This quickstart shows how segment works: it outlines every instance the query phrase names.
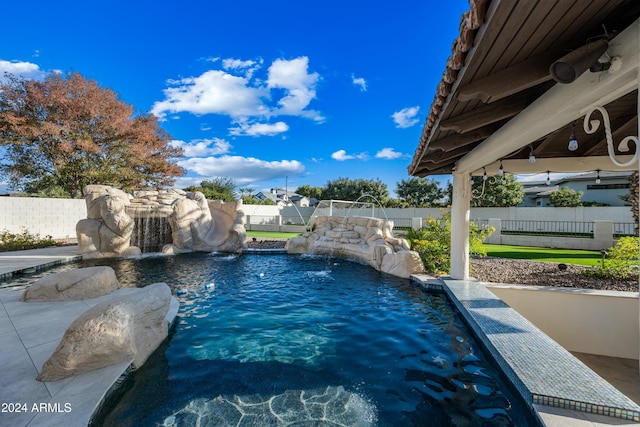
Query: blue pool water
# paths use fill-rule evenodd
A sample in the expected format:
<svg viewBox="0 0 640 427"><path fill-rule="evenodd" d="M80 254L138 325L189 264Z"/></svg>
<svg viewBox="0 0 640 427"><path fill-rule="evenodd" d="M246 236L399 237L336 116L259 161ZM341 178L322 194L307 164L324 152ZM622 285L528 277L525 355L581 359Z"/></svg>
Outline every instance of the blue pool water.
<svg viewBox="0 0 640 427"><path fill-rule="evenodd" d="M107 264L113 266L122 284L142 286L161 281L170 285L181 304L176 325L168 339L130 379L123 393L96 424L126 426L206 425L272 426L519 426L536 425L531 415L487 360L444 295L425 293L407 280L385 275L365 265L324 257L278 255L230 255L192 254L178 256L87 262L83 265Z"/></svg>

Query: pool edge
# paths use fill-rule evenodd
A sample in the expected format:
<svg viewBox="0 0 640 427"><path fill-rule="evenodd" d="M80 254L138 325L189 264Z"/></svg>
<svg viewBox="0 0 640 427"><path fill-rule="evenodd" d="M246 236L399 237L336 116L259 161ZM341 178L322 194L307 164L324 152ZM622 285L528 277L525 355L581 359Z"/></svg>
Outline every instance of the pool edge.
<svg viewBox="0 0 640 427"><path fill-rule="evenodd" d="M533 412L539 415L534 405L542 405L585 413L606 416L640 423L640 407L581 362L504 302L475 280L454 280L448 277L437 278L426 274L412 275L411 280L426 290L446 293L467 324L485 348L494 358L514 387ZM552 357L558 369L552 372L544 361ZM581 390L566 389L567 384ZM554 381L548 381L551 375Z"/></svg>

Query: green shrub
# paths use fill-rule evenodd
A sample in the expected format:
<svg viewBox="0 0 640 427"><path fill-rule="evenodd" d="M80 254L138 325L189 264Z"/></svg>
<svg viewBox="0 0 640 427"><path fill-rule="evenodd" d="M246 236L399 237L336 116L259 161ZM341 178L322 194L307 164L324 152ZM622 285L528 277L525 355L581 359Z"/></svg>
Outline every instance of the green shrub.
<svg viewBox="0 0 640 427"><path fill-rule="evenodd" d="M57 246L58 242L54 241L49 234L42 239L38 233L34 234L30 232L23 226L21 233L13 233L6 229L0 231L0 252L14 251L47 247L53 246Z"/></svg>
<svg viewBox="0 0 640 427"><path fill-rule="evenodd" d="M638 237L621 237L617 242L615 246L609 249L603 257L603 263L598 267L592 268L584 271L583 274L594 277L607 279L626 280L631 280L637 278L640 252L639 241Z"/></svg>
<svg viewBox="0 0 640 427"><path fill-rule="evenodd" d="M424 226L416 231L412 229L407 231L407 239L410 243L411 249L416 251L420 256L426 270L433 273L439 274L448 273L450 269L451 225L450 211L442 210L442 220L431 217L424 220ZM469 253L481 256L486 256L486 249L483 244L484 240L492 234L494 230L493 228L481 230L476 223L470 222L469 231Z"/></svg>

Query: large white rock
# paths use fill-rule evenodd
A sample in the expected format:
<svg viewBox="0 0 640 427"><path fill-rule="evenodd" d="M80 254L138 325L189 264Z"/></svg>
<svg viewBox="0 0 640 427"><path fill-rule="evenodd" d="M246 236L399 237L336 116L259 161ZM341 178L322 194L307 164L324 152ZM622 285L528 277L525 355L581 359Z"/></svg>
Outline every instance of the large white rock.
<svg viewBox="0 0 640 427"><path fill-rule="evenodd" d="M165 283L156 283L140 289L135 292L97 305L87 311L74 320L67 330L52 356L45 362L37 379L41 381L56 381L72 375L84 373L122 362L132 360L132 369L138 369L168 335L168 323L166 317L171 302L171 290Z"/></svg>
<svg viewBox="0 0 640 427"><path fill-rule="evenodd" d="M26 302L45 301L58 301L81 300L105 295L117 290L120 286L114 270L110 267L106 266L97 266L70 270L48 275L39 279L25 290L22 296L22 300Z"/></svg>
<svg viewBox="0 0 640 427"><path fill-rule="evenodd" d="M320 216L315 218L311 232L306 232L300 237L290 239L286 246L288 253L293 254L311 253L355 259L365 262L378 270L398 276L407 278L414 274L424 272L424 266L417 253L409 250L409 246L406 240L394 237L392 233L393 223L379 218L357 217L324 217Z"/></svg>

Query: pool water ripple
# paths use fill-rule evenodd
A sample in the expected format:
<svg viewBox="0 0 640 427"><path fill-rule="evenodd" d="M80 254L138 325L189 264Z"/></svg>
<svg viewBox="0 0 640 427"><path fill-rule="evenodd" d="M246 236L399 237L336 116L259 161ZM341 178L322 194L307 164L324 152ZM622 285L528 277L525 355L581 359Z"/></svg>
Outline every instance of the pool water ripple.
<svg viewBox="0 0 640 427"><path fill-rule="evenodd" d="M226 419L230 425L290 425L279 421L285 413L290 421L295 410L300 421L318 425L417 426L438 425L535 425L531 416L486 359L444 295L425 294L407 280L382 274L364 265L322 257L275 255L212 256L204 253L141 260L143 264L109 260L121 280L141 287L161 280L169 284L181 302L178 322L170 338L131 379L130 387L102 421L103 425L188 425L196 420L203 425L212 420ZM314 418L312 406L298 398L305 394L326 400L323 408L332 407L331 419ZM239 403L249 400L265 410L260 414L237 419ZM282 406L273 412L267 408L269 400Z"/></svg>

